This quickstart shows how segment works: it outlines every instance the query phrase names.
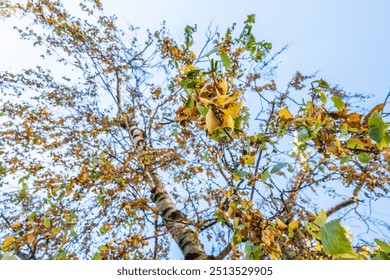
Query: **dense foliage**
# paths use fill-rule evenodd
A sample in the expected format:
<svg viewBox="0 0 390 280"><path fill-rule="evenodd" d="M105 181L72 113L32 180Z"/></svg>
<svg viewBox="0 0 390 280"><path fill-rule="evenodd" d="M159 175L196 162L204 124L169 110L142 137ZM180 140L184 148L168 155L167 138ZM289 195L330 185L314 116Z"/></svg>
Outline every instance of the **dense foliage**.
<svg viewBox="0 0 390 280"><path fill-rule="evenodd" d="M17 27L21 37L44 49L42 65L16 73L0 72L1 106L0 129L0 200L0 253L3 258L44 259L167 259L174 240L186 259L329 259L340 258L363 259L389 259L390 244L375 238L376 247L353 246L342 220L329 218L344 209L355 209L361 204L386 196L389 187L390 137L384 111L387 99L365 113L353 108L353 101L363 97L349 94L320 79L297 72L283 91L272 78L278 53L272 53L272 43L257 40L254 34L255 16L250 14L242 25L233 24L225 33L209 32L202 44L194 41L195 26L185 26L182 43L177 42L165 28L140 36L137 28L119 29L115 17L105 16L99 0L81 2L81 17L73 16L60 1L38 0L11 7L30 24ZM347 199L335 198L333 208L319 211L316 192L349 192ZM256 104L256 113L250 112L248 103Z"/></svg>

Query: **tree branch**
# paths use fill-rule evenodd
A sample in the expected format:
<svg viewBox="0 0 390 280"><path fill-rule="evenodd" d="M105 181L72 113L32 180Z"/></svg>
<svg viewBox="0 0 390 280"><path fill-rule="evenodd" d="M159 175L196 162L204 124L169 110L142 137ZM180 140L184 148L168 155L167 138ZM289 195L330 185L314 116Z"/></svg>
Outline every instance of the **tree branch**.
<svg viewBox="0 0 390 280"><path fill-rule="evenodd" d="M214 259L217 260L223 260L231 251L232 247L230 241L227 246L218 254L220 255L215 256Z"/></svg>

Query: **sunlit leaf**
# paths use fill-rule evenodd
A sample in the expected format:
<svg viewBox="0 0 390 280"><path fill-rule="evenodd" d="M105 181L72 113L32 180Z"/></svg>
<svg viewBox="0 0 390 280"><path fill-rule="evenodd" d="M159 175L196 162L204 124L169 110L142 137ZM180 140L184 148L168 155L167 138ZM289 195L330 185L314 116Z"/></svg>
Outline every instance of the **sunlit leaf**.
<svg viewBox="0 0 390 280"><path fill-rule="evenodd" d="M332 96L331 98L334 104L334 105L338 110L339 111L343 110L345 108L345 104L343 100L340 97L336 96Z"/></svg>
<svg viewBox="0 0 390 280"><path fill-rule="evenodd" d="M365 153L360 153L358 156L359 161L362 163L367 163L371 160L371 156L369 154Z"/></svg>
<svg viewBox="0 0 390 280"><path fill-rule="evenodd" d="M276 219L276 224L278 229L283 230L287 228L288 227L284 222L277 218Z"/></svg>
<svg viewBox="0 0 390 280"><path fill-rule="evenodd" d="M43 223L46 228L49 228L51 225L50 218L45 216L44 219L44 223Z"/></svg>
<svg viewBox="0 0 390 280"><path fill-rule="evenodd" d="M386 252L380 251L371 259L374 260L390 260L390 258L389 254L384 253Z"/></svg>
<svg viewBox="0 0 390 280"><path fill-rule="evenodd" d="M101 257L100 253L95 253L93 256L92 260L102 260L102 255Z"/></svg>
<svg viewBox="0 0 390 280"><path fill-rule="evenodd" d="M343 254L356 255L351 244L351 242L347 237L346 230L342 227L340 223L340 219L336 219L323 225L320 230L321 241L325 252L326 252L332 255L341 255Z"/></svg>
<svg viewBox="0 0 390 280"><path fill-rule="evenodd" d="M198 106L197 108L200 114L201 114L204 118L209 110L209 109L208 107Z"/></svg>
<svg viewBox="0 0 390 280"><path fill-rule="evenodd" d="M344 157L340 157L340 165L342 165L350 160L351 156L342 156Z"/></svg>
<svg viewBox="0 0 390 280"><path fill-rule="evenodd" d="M326 223L327 217L326 213L322 208L319 213L316 217L316 218L313 223L318 226L321 227Z"/></svg>
<svg viewBox="0 0 390 280"><path fill-rule="evenodd" d="M388 145L387 136L386 138L387 129L389 125L385 123L380 113L376 112L374 112L370 117L368 121L369 131L369 136L375 141L379 143L384 139L386 143L384 144Z"/></svg>
<svg viewBox="0 0 390 280"><path fill-rule="evenodd" d="M216 92L219 94L224 95L226 94L228 90L228 86L227 82L225 78L223 78L218 81L218 88L221 90Z"/></svg>
<svg viewBox="0 0 390 280"><path fill-rule="evenodd" d="M299 131L298 136L298 141L300 142L304 142L304 141L309 139L310 137L309 131L305 128L303 128Z"/></svg>
<svg viewBox="0 0 390 280"><path fill-rule="evenodd" d="M363 121L366 125L368 121L371 116L374 112L378 112L378 113L382 111L386 104L387 103L382 103L375 106L375 107L371 109L369 113L365 116Z"/></svg>
<svg viewBox="0 0 390 280"><path fill-rule="evenodd" d="M206 115L206 127L210 136L213 133L216 128L220 127L220 122L215 116L213 112L213 110L209 110Z"/></svg>
<svg viewBox="0 0 390 280"><path fill-rule="evenodd" d="M228 70L230 70L232 65L232 61L229 56L228 56L226 52L220 52L220 55L223 66Z"/></svg>
<svg viewBox="0 0 390 280"><path fill-rule="evenodd" d="M380 239L375 238L374 240L376 244L380 247L381 251L386 252L384 253L390 254L390 243L385 242L380 240Z"/></svg>
<svg viewBox="0 0 390 280"><path fill-rule="evenodd" d="M105 245L100 245L98 248L99 251L103 251L107 250L107 246Z"/></svg>
<svg viewBox="0 0 390 280"><path fill-rule="evenodd" d="M269 180L270 176L268 169L266 170L262 173L262 174L261 178L263 182L266 182L268 178Z"/></svg>
<svg viewBox="0 0 390 280"><path fill-rule="evenodd" d="M190 65L183 66L179 69L185 74L187 74L189 72L197 69L195 66L190 64Z"/></svg>
<svg viewBox="0 0 390 280"><path fill-rule="evenodd" d="M240 101L233 104L227 108L225 109L221 109L222 112L227 115L231 116L232 118L236 118L239 114L240 111L242 107L243 101Z"/></svg>
<svg viewBox="0 0 390 280"><path fill-rule="evenodd" d="M194 108L195 104L195 99L193 95L194 94L190 94L185 105L186 108L190 108L190 109Z"/></svg>
<svg viewBox="0 0 390 280"><path fill-rule="evenodd" d="M247 21L246 19L245 23L255 23L255 14L251 14L247 16Z"/></svg>
<svg viewBox="0 0 390 280"><path fill-rule="evenodd" d="M328 83L324 80L320 79L321 80L317 80L313 82L318 84L318 87L325 89L328 89L330 87Z"/></svg>
<svg viewBox="0 0 390 280"><path fill-rule="evenodd" d="M320 99L323 104L326 105L327 101L327 98L324 92L322 91L320 91Z"/></svg>
<svg viewBox="0 0 390 280"><path fill-rule="evenodd" d="M277 112L280 117L285 120L289 120L293 118L293 117L288 108L287 107L280 110Z"/></svg>
<svg viewBox="0 0 390 280"><path fill-rule="evenodd" d="M245 250L245 259L248 260L257 260L260 258L262 251L260 246L253 243L254 242L248 241L247 241L245 245L244 252Z"/></svg>
<svg viewBox="0 0 390 280"><path fill-rule="evenodd" d="M255 160L255 157L251 155L247 155L243 156L244 161L245 165L246 165L250 166L254 164Z"/></svg>
<svg viewBox="0 0 390 280"><path fill-rule="evenodd" d="M233 118L229 115L225 114L223 114L222 119L223 122L221 126L223 128L230 128L233 132L234 128L234 122Z"/></svg>
<svg viewBox="0 0 390 280"><path fill-rule="evenodd" d="M2 245L1 248L3 251L7 251L11 249L13 244L15 241L15 237L13 236L8 236L6 237L5 237Z"/></svg>

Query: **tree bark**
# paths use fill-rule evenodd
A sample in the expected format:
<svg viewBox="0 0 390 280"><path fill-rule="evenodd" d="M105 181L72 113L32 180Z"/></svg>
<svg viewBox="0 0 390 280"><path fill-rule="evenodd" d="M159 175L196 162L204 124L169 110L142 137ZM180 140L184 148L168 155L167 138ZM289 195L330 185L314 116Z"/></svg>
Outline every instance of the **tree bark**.
<svg viewBox="0 0 390 280"><path fill-rule="evenodd" d="M183 254L185 259L190 260L196 260L209 259L209 256L205 252L202 245L199 240L198 236L189 226L188 219L185 214L178 210L164 186L160 177L153 163L148 164L143 164L143 170L147 178L151 193L151 199L156 205L167 229L179 247ZM140 154L148 150L144 136L142 131L138 128L136 123L127 118L122 127L128 131L131 141L134 147L138 152Z"/></svg>

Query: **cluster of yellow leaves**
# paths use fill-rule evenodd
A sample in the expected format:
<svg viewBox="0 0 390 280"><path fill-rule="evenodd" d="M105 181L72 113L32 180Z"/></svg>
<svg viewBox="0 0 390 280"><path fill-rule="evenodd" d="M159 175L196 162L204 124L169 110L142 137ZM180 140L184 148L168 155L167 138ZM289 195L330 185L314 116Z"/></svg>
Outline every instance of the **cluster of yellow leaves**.
<svg viewBox="0 0 390 280"><path fill-rule="evenodd" d="M238 99L242 94L242 92L238 90L231 90L229 85L225 78L212 78L211 81L207 82L202 81L200 85L190 94L184 105L181 106L176 112L175 121L179 121L183 124L188 121L197 121L202 129L206 129L209 135L213 134L215 130L229 128L231 132L236 129L235 121L240 115L240 113L243 103L242 101L238 101ZM192 64L181 68L185 75L191 71L197 70Z"/></svg>

